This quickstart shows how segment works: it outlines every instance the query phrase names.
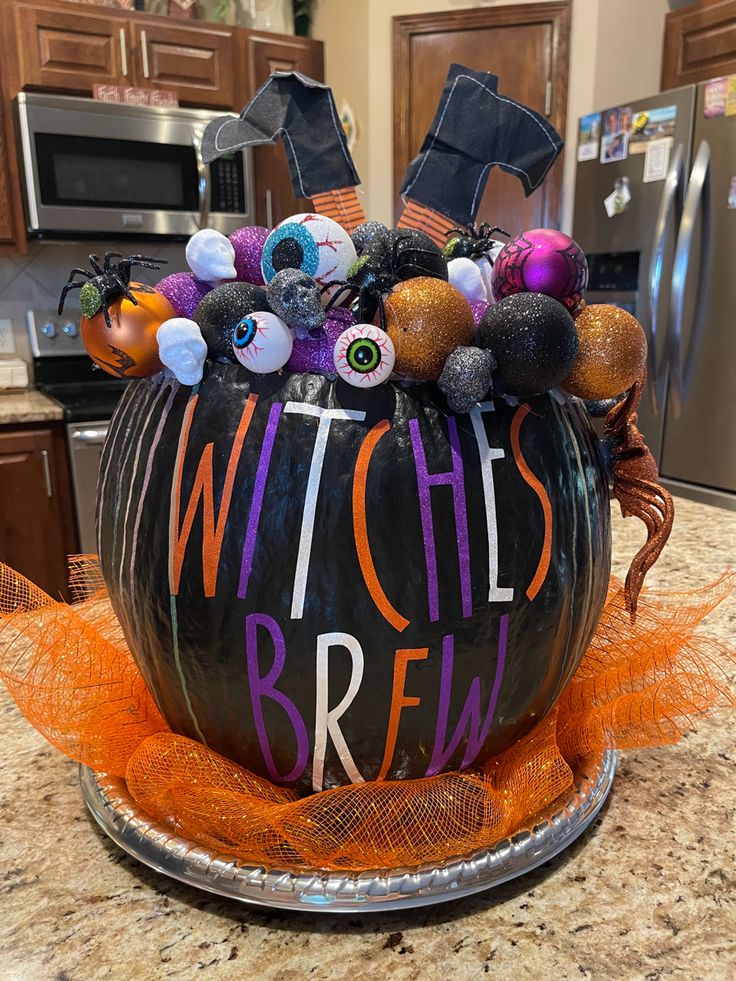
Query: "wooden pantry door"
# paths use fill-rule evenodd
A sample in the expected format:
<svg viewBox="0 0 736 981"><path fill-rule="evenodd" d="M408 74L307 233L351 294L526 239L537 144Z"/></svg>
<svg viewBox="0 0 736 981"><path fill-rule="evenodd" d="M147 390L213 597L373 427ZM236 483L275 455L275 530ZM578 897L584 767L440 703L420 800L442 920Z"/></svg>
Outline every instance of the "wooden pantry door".
<svg viewBox="0 0 736 981"><path fill-rule="evenodd" d="M567 93L570 2L551 2L394 17L394 184L396 221L403 208L398 192L408 165L418 151L432 121L449 66L454 62L499 76L498 91L544 114L564 138ZM562 156L548 174L542 187L525 199L520 180L493 167L476 220L503 227L512 234L539 226L559 227L562 168Z"/></svg>

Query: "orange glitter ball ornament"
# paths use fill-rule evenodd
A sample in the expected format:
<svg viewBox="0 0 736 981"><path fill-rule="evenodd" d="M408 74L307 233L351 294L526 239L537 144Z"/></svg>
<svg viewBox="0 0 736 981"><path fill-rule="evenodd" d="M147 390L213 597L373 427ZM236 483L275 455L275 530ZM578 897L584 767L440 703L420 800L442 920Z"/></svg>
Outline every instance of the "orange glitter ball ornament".
<svg viewBox="0 0 736 981"><path fill-rule="evenodd" d="M428 277L416 277L398 284L385 302L386 329L396 351L395 373L406 378L422 381L436 380L440 375L447 357L456 347L471 345L474 337L474 323L471 309L465 297L446 281Z"/></svg>
<svg viewBox="0 0 736 981"><path fill-rule="evenodd" d="M80 322L82 339L89 355L96 364L108 373L118 377L146 377L164 369L159 357L156 335L159 327L163 322L177 315L166 297L157 292L136 292L141 284L131 283L130 287L138 301L134 305L128 298L122 297L111 303L108 308L112 327L107 327L102 310L91 318L82 317Z"/></svg>
<svg viewBox="0 0 736 981"><path fill-rule="evenodd" d="M643 330L636 318L621 308L610 304L589 304L584 307L575 320L575 326L578 337L578 349L571 372L560 385L564 390L583 399L600 400L615 397L630 388L636 381L645 366L647 350L647 341Z"/></svg>

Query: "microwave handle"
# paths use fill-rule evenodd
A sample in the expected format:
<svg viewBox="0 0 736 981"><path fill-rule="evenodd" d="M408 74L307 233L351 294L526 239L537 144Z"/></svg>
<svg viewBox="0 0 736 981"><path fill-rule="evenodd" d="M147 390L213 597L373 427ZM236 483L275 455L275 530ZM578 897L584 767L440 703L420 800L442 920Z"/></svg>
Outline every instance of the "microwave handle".
<svg viewBox="0 0 736 981"><path fill-rule="evenodd" d="M199 217L196 223L199 229L205 228L209 216L211 205L210 167L204 163L201 152L202 132L195 128L192 133L192 143L194 148L198 175Z"/></svg>

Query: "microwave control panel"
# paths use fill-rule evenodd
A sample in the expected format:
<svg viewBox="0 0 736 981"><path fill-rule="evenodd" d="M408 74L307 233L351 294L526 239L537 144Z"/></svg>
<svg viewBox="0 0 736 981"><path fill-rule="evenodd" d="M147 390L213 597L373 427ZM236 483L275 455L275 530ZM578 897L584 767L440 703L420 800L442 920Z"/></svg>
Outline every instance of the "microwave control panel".
<svg viewBox="0 0 736 981"><path fill-rule="evenodd" d="M246 196L244 182L243 154L239 152L219 157L210 164L211 186L211 211L216 213L239 214L246 214Z"/></svg>

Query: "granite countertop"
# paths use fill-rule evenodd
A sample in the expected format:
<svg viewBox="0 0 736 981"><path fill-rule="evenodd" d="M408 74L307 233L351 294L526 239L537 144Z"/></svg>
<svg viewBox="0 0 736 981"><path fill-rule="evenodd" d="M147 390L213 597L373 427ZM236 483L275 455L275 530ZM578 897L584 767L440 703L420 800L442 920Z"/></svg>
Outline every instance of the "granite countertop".
<svg viewBox="0 0 736 981"><path fill-rule="evenodd" d="M55 402L40 392L34 389L29 389L24 392L0 394L0 425L59 420L63 420L63 409Z"/></svg>
<svg viewBox="0 0 736 981"><path fill-rule="evenodd" d="M4 755L0 781L0 978L22 981L92 981L96 979L259 978L283 981L385 977L400 979L452 979L509 978L723 979L736 977L734 894L736 879L733 842L736 714L705 721L676 747L623 753L611 797L589 831L562 855L524 877L477 896L428 908L354 916L268 911L220 899L171 881L130 859L100 833L85 810L78 787L77 768L30 729L4 693L0 697L0 733ZM680 589L702 585L736 562L736 514L680 500L673 538L649 578L651 585ZM638 521L615 519L616 569L620 574L643 536ZM731 599L708 618L709 632L733 641L736 605Z"/></svg>

